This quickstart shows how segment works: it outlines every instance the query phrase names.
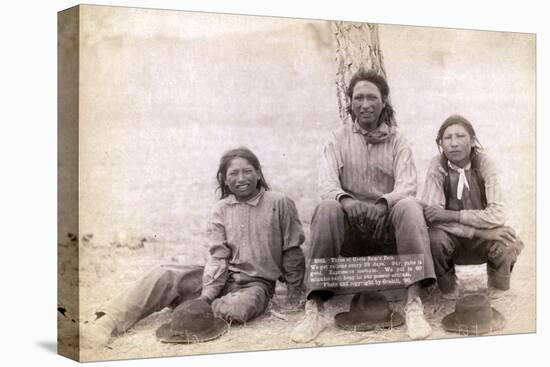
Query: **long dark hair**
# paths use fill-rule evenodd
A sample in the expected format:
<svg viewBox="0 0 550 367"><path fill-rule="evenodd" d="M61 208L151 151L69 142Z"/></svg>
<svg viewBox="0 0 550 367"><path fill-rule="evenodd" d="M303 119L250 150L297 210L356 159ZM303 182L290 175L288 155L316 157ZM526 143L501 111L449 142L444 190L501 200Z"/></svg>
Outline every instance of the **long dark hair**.
<svg viewBox="0 0 550 367"><path fill-rule="evenodd" d="M247 160L254 168L257 172L259 177L257 188L263 187L266 191L270 189L264 177L259 160L255 154L249 149L245 147L239 147L225 152L221 158L216 176L218 183L218 187L216 190L221 192L220 198L222 199L228 196L232 193L225 184L226 180L227 169L231 161L235 158L241 158Z"/></svg>
<svg viewBox="0 0 550 367"><path fill-rule="evenodd" d="M361 68L353 75L347 90L346 94L350 100L345 110L351 115L353 121L355 121L356 117L351 107L354 87L359 81L367 81L373 83L379 90L381 94L383 103L385 101L385 106L382 110L379 119L380 123L385 123L389 126L396 126L397 124L395 120L395 112L388 99L389 93L390 93L389 86L384 77L373 70L366 70Z"/></svg>
<svg viewBox="0 0 550 367"><path fill-rule="evenodd" d="M462 116L457 114L453 114L446 119L441 125L437 134L436 141L439 151L443 154L441 150L443 135L446 129L450 126L456 124L460 125L466 129L470 136L473 142L471 154L472 159L476 153L478 153L484 149L478 139L474 129L471 123L467 119Z"/></svg>

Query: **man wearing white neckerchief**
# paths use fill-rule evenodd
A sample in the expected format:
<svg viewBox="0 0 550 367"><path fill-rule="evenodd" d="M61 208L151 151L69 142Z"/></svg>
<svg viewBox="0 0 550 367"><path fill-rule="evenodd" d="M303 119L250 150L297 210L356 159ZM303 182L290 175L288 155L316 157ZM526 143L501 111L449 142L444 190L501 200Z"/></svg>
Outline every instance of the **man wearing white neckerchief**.
<svg viewBox="0 0 550 367"><path fill-rule="evenodd" d="M439 287L444 298L455 299L458 295L454 265L470 265L487 263L488 287L489 295L493 298L497 298L510 288L511 273L517 258L524 245L513 229L505 225L505 210L495 165L488 155L483 152L471 123L462 116L452 115L441 125L436 141L442 153L432 159L427 175L422 198L426 206L425 214L429 229L431 250Z"/></svg>

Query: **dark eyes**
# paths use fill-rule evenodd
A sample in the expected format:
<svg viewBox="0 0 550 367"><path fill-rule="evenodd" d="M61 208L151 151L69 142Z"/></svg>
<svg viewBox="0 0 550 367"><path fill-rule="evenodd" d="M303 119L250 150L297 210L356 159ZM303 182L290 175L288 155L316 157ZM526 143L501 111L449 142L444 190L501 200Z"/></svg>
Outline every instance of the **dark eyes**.
<svg viewBox="0 0 550 367"><path fill-rule="evenodd" d="M352 98L357 101L358 101L362 100L366 98L368 100L374 101L379 99L378 96L374 95L357 95Z"/></svg>
<svg viewBox="0 0 550 367"><path fill-rule="evenodd" d="M465 134L458 134L454 136L457 138L465 138L468 136ZM445 140L449 140L453 137L449 135L450 136L444 136L443 139Z"/></svg>
<svg viewBox="0 0 550 367"><path fill-rule="evenodd" d="M237 171L229 171L227 174L228 177L233 177L238 175L240 173ZM243 170L243 174L249 175L255 172L254 170L250 169L246 170Z"/></svg>

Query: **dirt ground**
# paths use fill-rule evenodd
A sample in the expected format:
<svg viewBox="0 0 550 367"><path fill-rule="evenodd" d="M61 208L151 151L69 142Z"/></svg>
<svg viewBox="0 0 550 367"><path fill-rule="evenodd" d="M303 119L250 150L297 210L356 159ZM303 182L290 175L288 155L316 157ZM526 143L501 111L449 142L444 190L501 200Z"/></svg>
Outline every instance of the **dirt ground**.
<svg viewBox="0 0 550 367"><path fill-rule="evenodd" d="M125 333L115 338L109 348L82 349L81 360L108 360L231 352L357 344L405 341L409 340L404 326L389 330L383 329L366 332L353 332L340 329L333 323L314 341L302 344L293 343L290 339L291 330L303 316L303 309L290 309L285 306L285 286L279 283L275 295L265 315L243 325L232 325L227 333L218 339L207 343L185 345L181 344L164 344L156 340L154 333L158 327L169 320L171 311L167 308L142 320ZM81 311L81 330L86 327L93 314L103 303L129 286L143 274L144 269L169 261L184 263L200 263L204 261L204 252L180 253L178 243L145 242L143 248L131 249L127 247L95 246L90 242L81 248L81 257L94 260L81 263L82 280L81 295L85 297ZM504 329L488 334L498 335L535 332L535 263L533 234L529 232L525 238L527 246L519 259L514 271L512 289L501 299L492 301L492 305L504 315L506 322ZM435 288L427 292L424 299L425 313L433 331L429 339L454 338L461 336L442 330L441 319L454 310L454 302L440 298L439 291ZM456 267L461 292L478 290L482 291L486 286L485 265ZM327 302L327 311L331 317L338 312L348 311L351 295L340 295ZM404 301L394 301L391 308L403 313ZM62 323L71 323L71 314L67 311L66 316L58 315Z"/></svg>

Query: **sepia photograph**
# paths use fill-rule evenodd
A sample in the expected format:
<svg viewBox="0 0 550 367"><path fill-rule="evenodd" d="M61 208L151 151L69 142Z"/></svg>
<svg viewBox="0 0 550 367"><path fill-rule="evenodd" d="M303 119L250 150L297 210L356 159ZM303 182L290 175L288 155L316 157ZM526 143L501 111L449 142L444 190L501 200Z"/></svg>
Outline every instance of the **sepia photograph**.
<svg viewBox="0 0 550 367"><path fill-rule="evenodd" d="M317 347L531 333L536 332L536 34L330 20L306 19L94 5L81 5L58 12L58 353L80 361L110 360Z"/></svg>

